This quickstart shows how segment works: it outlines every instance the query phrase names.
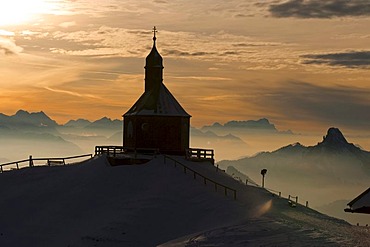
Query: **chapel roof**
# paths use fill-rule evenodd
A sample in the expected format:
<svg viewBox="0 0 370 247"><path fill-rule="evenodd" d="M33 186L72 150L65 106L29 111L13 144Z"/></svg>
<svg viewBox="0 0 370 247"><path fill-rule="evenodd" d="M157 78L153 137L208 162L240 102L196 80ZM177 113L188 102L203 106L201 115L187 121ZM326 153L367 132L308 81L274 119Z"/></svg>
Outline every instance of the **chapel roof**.
<svg viewBox="0 0 370 247"><path fill-rule="evenodd" d="M162 82L158 88L144 93L142 95L137 101L129 110L129 111L124 114L124 116L131 116L135 115L146 116L172 116L191 117L184 109Z"/></svg>

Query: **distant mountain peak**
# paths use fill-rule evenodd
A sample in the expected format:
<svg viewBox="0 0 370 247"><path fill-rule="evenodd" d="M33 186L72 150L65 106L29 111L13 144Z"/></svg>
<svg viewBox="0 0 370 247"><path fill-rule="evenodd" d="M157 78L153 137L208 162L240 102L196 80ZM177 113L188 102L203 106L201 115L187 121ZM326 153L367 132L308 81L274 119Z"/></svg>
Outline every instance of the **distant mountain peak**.
<svg viewBox="0 0 370 247"><path fill-rule="evenodd" d="M320 150L325 150L333 152L346 152L348 151L353 153L357 153L361 152L361 149L357 147L352 143L349 143L344 136L341 131L337 128L332 127L328 129L327 134L327 135L323 137L323 141L319 143L315 146L313 148Z"/></svg>
<svg viewBox="0 0 370 247"><path fill-rule="evenodd" d="M350 144L348 142L342 133L338 128L337 128L332 127L328 129L327 134L327 135L323 137L323 141L319 144L330 145L346 145Z"/></svg>
<svg viewBox="0 0 370 247"><path fill-rule="evenodd" d="M219 122L215 122L212 126L213 127L223 127Z"/></svg>
<svg viewBox="0 0 370 247"><path fill-rule="evenodd" d="M21 109L19 110L18 110L14 116L19 117L25 117L36 116L45 118L50 119L49 116L46 115L43 111L37 112L33 112L31 113L27 111Z"/></svg>
<svg viewBox="0 0 370 247"><path fill-rule="evenodd" d="M224 124L224 126L235 127L241 127L258 128L262 128L260 127L269 128L275 128L275 126L269 122L269 120L265 118L262 118L258 120L236 121L238 120L236 120L230 121Z"/></svg>
<svg viewBox="0 0 370 247"><path fill-rule="evenodd" d="M32 125L36 127L56 127L58 124L42 111L38 112L29 112L21 109L16 112L15 115L8 117L13 120L15 124L23 124Z"/></svg>
<svg viewBox="0 0 370 247"><path fill-rule="evenodd" d="M291 144L291 146L296 147L303 147L303 146L300 142L296 142L296 143Z"/></svg>
<svg viewBox="0 0 370 247"><path fill-rule="evenodd" d="M65 124L64 125L64 126L69 127L78 127L83 128L87 126L92 123L88 120L84 119L79 118L81 119L74 120L70 120Z"/></svg>
<svg viewBox="0 0 370 247"><path fill-rule="evenodd" d="M23 116L31 114L27 111L21 109L17 111L15 115L16 116Z"/></svg>

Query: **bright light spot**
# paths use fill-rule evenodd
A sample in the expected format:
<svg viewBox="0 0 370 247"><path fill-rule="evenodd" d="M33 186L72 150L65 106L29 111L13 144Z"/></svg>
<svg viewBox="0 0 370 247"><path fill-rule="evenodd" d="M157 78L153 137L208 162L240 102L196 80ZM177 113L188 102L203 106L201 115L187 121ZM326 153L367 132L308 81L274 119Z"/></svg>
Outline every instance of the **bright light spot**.
<svg viewBox="0 0 370 247"><path fill-rule="evenodd" d="M0 28L0 36L14 36L14 32L6 31L8 30L1 30Z"/></svg>
<svg viewBox="0 0 370 247"><path fill-rule="evenodd" d="M268 201L259 207L257 209L253 216L255 217L259 217L263 215L269 211L271 209L272 205L272 200L270 200Z"/></svg>
<svg viewBox="0 0 370 247"><path fill-rule="evenodd" d="M0 5L0 26L13 25L25 23L33 20L37 15L51 13L55 10L56 6L58 1L42 0L1 0Z"/></svg>

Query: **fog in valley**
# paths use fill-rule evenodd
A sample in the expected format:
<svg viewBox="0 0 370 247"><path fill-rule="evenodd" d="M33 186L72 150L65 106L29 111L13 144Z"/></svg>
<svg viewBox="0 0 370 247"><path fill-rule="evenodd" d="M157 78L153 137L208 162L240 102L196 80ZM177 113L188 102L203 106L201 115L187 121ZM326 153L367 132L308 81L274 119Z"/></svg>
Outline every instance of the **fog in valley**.
<svg viewBox="0 0 370 247"><path fill-rule="evenodd" d="M266 187L285 197L289 195L298 196L300 203L305 204L307 200L310 207L340 218L344 218L354 224L370 224L369 215L355 215L342 212L347 203L369 186L370 176L370 153L348 142L339 129L331 128L323 137L299 134L289 130L280 131L266 119L244 121L231 121L222 125L218 123L198 128L191 127L191 147L197 148L214 149L217 164L231 175L245 183L245 179L261 185L261 169L267 169L266 180ZM68 121L64 124L58 124L43 112L31 113L21 110L11 116L0 114L0 164L26 159L31 155L35 158L64 157L83 154L94 153L94 147L98 145L122 145L122 120L112 120L106 117L93 121L81 119Z"/></svg>

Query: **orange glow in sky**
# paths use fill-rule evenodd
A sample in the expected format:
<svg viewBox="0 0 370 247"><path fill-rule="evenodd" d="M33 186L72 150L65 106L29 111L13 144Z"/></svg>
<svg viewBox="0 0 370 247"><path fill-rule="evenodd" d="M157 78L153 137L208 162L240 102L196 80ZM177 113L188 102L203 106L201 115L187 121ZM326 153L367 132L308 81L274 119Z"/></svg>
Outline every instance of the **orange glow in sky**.
<svg viewBox="0 0 370 247"><path fill-rule="evenodd" d="M291 130L297 133L324 133L328 127L335 126L352 135L370 136L370 69L369 30L370 14L359 10L365 9L366 1L350 1L359 8L345 8L329 9L320 1L310 0L288 5L283 4L290 1L268 1L214 0L196 1L106 0L102 1L84 0L78 1L56 0L15 0L0 2L0 113L13 114L20 109L31 111L43 111L60 123L79 118L94 120L105 116L115 119L120 118L143 92L145 58L152 45L152 26L158 26L157 47L164 60L164 82L182 105L192 116L192 124L197 127L215 122L223 123L232 120L245 120L267 118L281 130ZM322 10L319 17L314 9ZM339 5L347 2L338 0Z"/></svg>
<svg viewBox="0 0 370 247"><path fill-rule="evenodd" d="M39 0L13 0L9 1L1 1L0 6L0 26L9 25L22 24L30 21L38 15L43 14L49 13L56 7L55 2L57 1Z"/></svg>

